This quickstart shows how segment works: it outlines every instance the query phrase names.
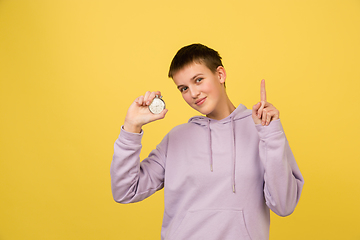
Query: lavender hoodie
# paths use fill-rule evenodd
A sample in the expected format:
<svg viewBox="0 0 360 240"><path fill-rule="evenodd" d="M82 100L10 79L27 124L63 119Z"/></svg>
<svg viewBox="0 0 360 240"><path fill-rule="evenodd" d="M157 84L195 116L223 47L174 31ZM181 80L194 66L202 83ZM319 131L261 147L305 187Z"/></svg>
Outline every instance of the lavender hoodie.
<svg viewBox="0 0 360 240"><path fill-rule="evenodd" d="M139 134L126 132L123 128L114 146L114 154L110 169L113 198L116 202L123 203L138 202L148 197L164 187L165 207L161 235L161 239L170 240L191 239L221 240L260 240L269 239L270 214L269 209L281 216L286 216L292 213L299 200L304 181L285 136L280 120L272 121L269 126L255 125L251 116L251 110L246 109L242 104L226 118L219 121L202 116L193 117L185 124L180 125L172 129L155 149L140 163L141 140L143 132Z"/></svg>

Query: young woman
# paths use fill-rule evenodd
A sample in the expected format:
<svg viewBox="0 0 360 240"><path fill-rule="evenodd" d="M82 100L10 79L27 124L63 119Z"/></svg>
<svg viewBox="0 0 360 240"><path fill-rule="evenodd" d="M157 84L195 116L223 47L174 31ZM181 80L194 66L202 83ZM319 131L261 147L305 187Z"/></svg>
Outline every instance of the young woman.
<svg viewBox="0 0 360 240"><path fill-rule="evenodd" d="M158 146L141 163L139 157L141 148L142 126L153 121L164 118L167 111L165 108L160 114L152 114L147 107L159 92L148 92L134 101L129 108L119 136L115 143L115 149L111 169L111 181L114 200L121 203L128 203L141 201L164 187L165 207L161 235L161 239L204 239L208 240L223 239L245 239L260 240L269 238L270 210L281 216L286 216L292 213L299 200L304 181L290 148L279 118L279 111L271 104L266 101L265 80L261 82L261 100L250 110L241 104L236 108L227 96L225 87L226 73L218 53L212 49L200 44L192 44L179 50L171 63L169 75L174 81L184 100L193 108L205 116L192 117L187 123L175 127L166 135Z"/></svg>

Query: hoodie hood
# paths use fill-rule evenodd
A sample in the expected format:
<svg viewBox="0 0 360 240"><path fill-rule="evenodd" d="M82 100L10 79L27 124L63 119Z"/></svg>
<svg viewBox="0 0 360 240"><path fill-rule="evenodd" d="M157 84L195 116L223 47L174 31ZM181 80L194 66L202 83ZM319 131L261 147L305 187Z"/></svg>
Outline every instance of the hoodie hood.
<svg viewBox="0 0 360 240"><path fill-rule="evenodd" d="M197 116L190 118L188 122L196 124L201 126L207 129L208 136L209 156L210 171L213 172L213 157L211 129L211 124L227 124L231 130L231 134L228 136L224 136L231 138L232 144L231 143L232 159L232 173L231 178L232 186L232 190L235 194L236 189L235 186L236 159L235 136L235 126L234 121L247 117L252 114L252 111L247 109L244 105L240 104L230 115L223 119L219 120L212 119L205 116Z"/></svg>
<svg viewBox="0 0 360 240"><path fill-rule="evenodd" d="M200 125L207 126L207 122L209 121L221 123L225 124L231 122L229 121L240 119L248 116L252 114L251 110L247 109L243 104L240 104L230 115L223 119L219 120L212 119L205 116L195 116L191 118L190 118L188 122L195 123Z"/></svg>

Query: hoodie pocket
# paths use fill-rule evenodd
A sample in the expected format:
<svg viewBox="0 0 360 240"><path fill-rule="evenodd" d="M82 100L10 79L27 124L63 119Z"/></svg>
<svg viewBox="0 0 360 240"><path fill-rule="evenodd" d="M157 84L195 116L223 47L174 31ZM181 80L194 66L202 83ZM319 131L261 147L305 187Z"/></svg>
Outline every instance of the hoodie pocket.
<svg viewBox="0 0 360 240"><path fill-rule="evenodd" d="M194 239L199 240L234 240L232 239L241 240L252 240L248 232L245 221L243 212L242 210L226 209L221 209L217 210L211 209L206 210L200 210L188 211L185 216L180 223L169 239L170 240L190 240Z"/></svg>

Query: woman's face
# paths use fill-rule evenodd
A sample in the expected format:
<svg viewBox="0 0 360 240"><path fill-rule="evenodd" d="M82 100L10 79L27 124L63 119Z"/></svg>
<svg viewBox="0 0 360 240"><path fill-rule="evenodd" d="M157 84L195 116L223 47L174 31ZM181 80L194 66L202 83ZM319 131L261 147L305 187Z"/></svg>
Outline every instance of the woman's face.
<svg viewBox="0 0 360 240"><path fill-rule="evenodd" d="M177 72L173 77L174 81L181 93L185 101L193 108L199 112L211 118L216 119L218 114L221 109L221 104L226 96L224 89L224 84L226 76L224 68L219 66L214 74L205 64L197 63L192 63Z"/></svg>

